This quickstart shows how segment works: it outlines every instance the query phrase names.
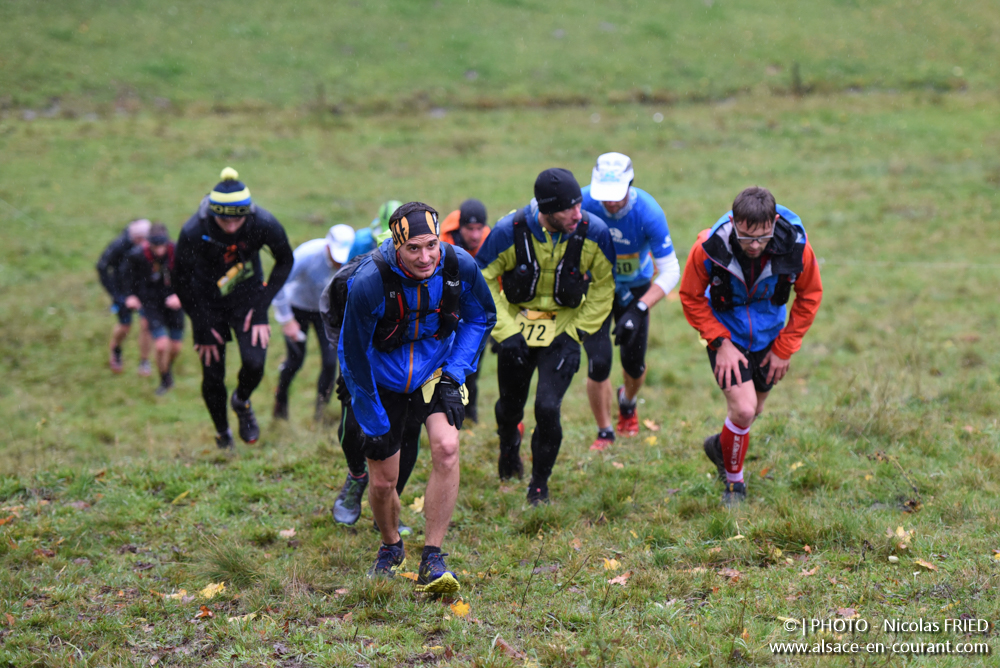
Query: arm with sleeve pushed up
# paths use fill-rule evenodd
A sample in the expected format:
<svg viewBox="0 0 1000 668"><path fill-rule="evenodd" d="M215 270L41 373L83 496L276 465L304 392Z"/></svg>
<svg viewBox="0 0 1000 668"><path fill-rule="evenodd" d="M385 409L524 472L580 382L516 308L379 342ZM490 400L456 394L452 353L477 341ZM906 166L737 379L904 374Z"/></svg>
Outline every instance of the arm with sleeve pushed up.
<svg viewBox="0 0 1000 668"><path fill-rule="evenodd" d="M460 301L460 309L461 319L457 326L455 339L451 354L443 367L442 372L448 374L460 384L464 383L467 375L475 371L478 360L487 340L497 321L496 308L491 292L484 277L470 257L467 267L463 262L461 276L463 289Z"/></svg>
<svg viewBox="0 0 1000 668"><path fill-rule="evenodd" d="M731 339L731 333L714 315L705 293L710 281L709 274L704 265L707 257L702 245L708 237L710 230L704 230L698 237L687 259L679 293L685 316L691 326L695 328L703 339L710 342L719 337Z"/></svg>
<svg viewBox="0 0 1000 668"><path fill-rule="evenodd" d="M340 340L341 354L340 358L342 373L352 398L352 407L356 418L366 436L382 436L390 430L390 424L378 395L372 362L369 356L369 349L378 320L384 312L383 293L381 279L376 272L364 274L362 283L356 277L351 280Z"/></svg>
<svg viewBox="0 0 1000 668"><path fill-rule="evenodd" d="M578 329L589 335L595 333L600 329L611 310L615 291L615 252L610 233L606 228L597 232L594 239L588 233L588 240L594 240L598 247L590 266L586 270L590 272L591 280L585 301L578 308L570 325L565 331L575 340L579 340Z"/></svg>
<svg viewBox="0 0 1000 668"><path fill-rule="evenodd" d="M303 265L302 263L295 262L284 284L271 302L275 312L275 318L280 324L284 324L292 320L294 316L292 311L291 300L291 294L295 286L296 281Z"/></svg>
<svg viewBox="0 0 1000 668"><path fill-rule="evenodd" d="M822 298L822 287L818 263L813 250L807 240L803 254L803 270L794 283L795 298L790 310L789 320L776 339L771 349L779 358L787 360L800 349L802 339L812 324L818 311Z"/></svg>

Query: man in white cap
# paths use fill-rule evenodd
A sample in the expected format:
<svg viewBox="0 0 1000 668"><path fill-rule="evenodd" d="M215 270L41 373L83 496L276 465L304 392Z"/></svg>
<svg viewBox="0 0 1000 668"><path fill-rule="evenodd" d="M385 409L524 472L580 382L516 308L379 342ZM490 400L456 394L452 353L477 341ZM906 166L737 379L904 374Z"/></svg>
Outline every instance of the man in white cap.
<svg viewBox="0 0 1000 668"><path fill-rule="evenodd" d="M616 393L619 410L617 433L623 436L638 435L637 395L645 379L645 359L650 309L676 286L681 275L664 212L651 195L633 186L634 172L630 157L614 152L600 155L593 170L591 184L583 189L582 209L607 222L616 251L616 275L615 296L612 311L598 332L587 338L584 345L589 360L587 388L589 401L598 425L598 435L590 449L603 450L616 440L611 425L611 372L613 350L611 336L620 350L624 381ZM617 326L611 332L612 315Z"/></svg>
<svg viewBox="0 0 1000 668"><path fill-rule="evenodd" d="M304 362L308 329L311 325L315 330L322 358L322 369L318 379L314 418L318 421L322 419L333 389L337 368L337 352L328 339L320 314L320 296L334 275L346 261L355 238L355 230L347 224L332 226L324 239L316 239L306 242L295 249L293 269L285 285L273 301L276 319L282 326L287 348L287 356L280 368L280 375L275 397L274 418L288 420L288 392L292 381Z"/></svg>

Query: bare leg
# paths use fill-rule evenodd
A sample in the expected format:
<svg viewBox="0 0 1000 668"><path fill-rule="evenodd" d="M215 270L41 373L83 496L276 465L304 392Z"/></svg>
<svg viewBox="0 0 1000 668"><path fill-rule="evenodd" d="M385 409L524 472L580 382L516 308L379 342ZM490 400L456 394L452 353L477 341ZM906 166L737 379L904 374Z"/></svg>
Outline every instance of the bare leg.
<svg viewBox="0 0 1000 668"><path fill-rule="evenodd" d="M170 370L171 356L171 344L170 340L166 335L155 339L156 362L157 368L161 375L166 373Z"/></svg>
<svg viewBox="0 0 1000 668"><path fill-rule="evenodd" d="M424 512L426 517L425 531L426 545L441 546L449 525L457 498L460 478L459 461L459 431L448 423L446 416L442 413L435 413L429 416L425 424L430 442L432 462L432 470L425 492ZM379 527L383 526L380 519Z"/></svg>
<svg viewBox="0 0 1000 668"><path fill-rule="evenodd" d="M630 402L634 402L635 401L640 390L644 384L646 374L645 370L642 375L637 379L632 377L627 373L623 371L625 394L626 399Z"/></svg>
<svg viewBox="0 0 1000 668"><path fill-rule="evenodd" d="M611 425L611 415L610 410L612 397L611 380L607 379L603 381L595 381L589 378L587 380L587 393L590 405L599 429L599 430L610 429Z"/></svg>
<svg viewBox="0 0 1000 668"><path fill-rule="evenodd" d="M112 351L121 345L127 336L130 330L130 325L118 323L113 328L109 344L109 349Z"/></svg>
<svg viewBox="0 0 1000 668"><path fill-rule="evenodd" d="M369 501L384 544L389 545L396 544L400 539L398 532L398 527L400 512L400 501L396 489L399 465L399 452L384 460L376 460L368 459L369 481Z"/></svg>
<svg viewBox="0 0 1000 668"><path fill-rule="evenodd" d="M738 386L734 385L727 390L723 390L727 404L727 415L730 420L737 425L747 428L751 426L756 416L758 408L758 396L752 382L748 381Z"/></svg>

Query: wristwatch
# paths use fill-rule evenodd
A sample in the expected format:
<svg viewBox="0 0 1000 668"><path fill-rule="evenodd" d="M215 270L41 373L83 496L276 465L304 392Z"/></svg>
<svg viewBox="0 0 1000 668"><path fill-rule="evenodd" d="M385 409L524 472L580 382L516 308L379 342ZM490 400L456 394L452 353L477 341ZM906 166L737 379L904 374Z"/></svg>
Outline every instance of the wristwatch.
<svg viewBox="0 0 1000 668"><path fill-rule="evenodd" d="M714 339L707 344L709 348L714 351L718 351L721 345L726 338L721 336Z"/></svg>
<svg viewBox="0 0 1000 668"><path fill-rule="evenodd" d="M648 312L649 308L647 304L645 303L640 300L638 301L637 302L636 307L640 312L644 313Z"/></svg>

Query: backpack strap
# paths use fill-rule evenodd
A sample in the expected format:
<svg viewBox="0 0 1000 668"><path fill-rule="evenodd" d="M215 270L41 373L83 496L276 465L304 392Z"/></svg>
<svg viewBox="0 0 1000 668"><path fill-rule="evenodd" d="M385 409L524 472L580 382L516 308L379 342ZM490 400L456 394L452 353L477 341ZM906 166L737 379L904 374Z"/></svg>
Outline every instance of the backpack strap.
<svg viewBox="0 0 1000 668"><path fill-rule="evenodd" d="M384 315L377 323L373 340L374 347L383 352L389 352L401 346L407 323L406 321L407 309L400 279L394 272L378 250L371 255L374 261L382 279L384 297Z"/></svg>
<svg viewBox="0 0 1000 668"><path fill-rule="evenodd" d="M576 308L581 302L589 287L589 277L580 267L583 246L586 240L589 227L589 214L583 211L583 216L577 228L567 241L567 246L563 256L556 268L555 276L554 297L557 304L571 308Z"/></svg>
<svg viewBox="0 0 1000 668"><path fill-rule="evenodd" d="M438 310L438 329L435 335L435 339L442 340L448 338L455 330L460 319L459 304L462 290L459 272L459 265L457 255L451 244L445 244L444 249L444 259L442 271L442 295Z"/></svg>
<svg viewBox="0 0 1000 668"><path fill-rule="evenodd" d="M503 291L509 303L514 304L526 303L534 299L537 285L540 275L540 267L536 257L532 240L532 235L527 220L526 207L516 211L513 218L515 257L515 267L503 274Z"/></svg>

